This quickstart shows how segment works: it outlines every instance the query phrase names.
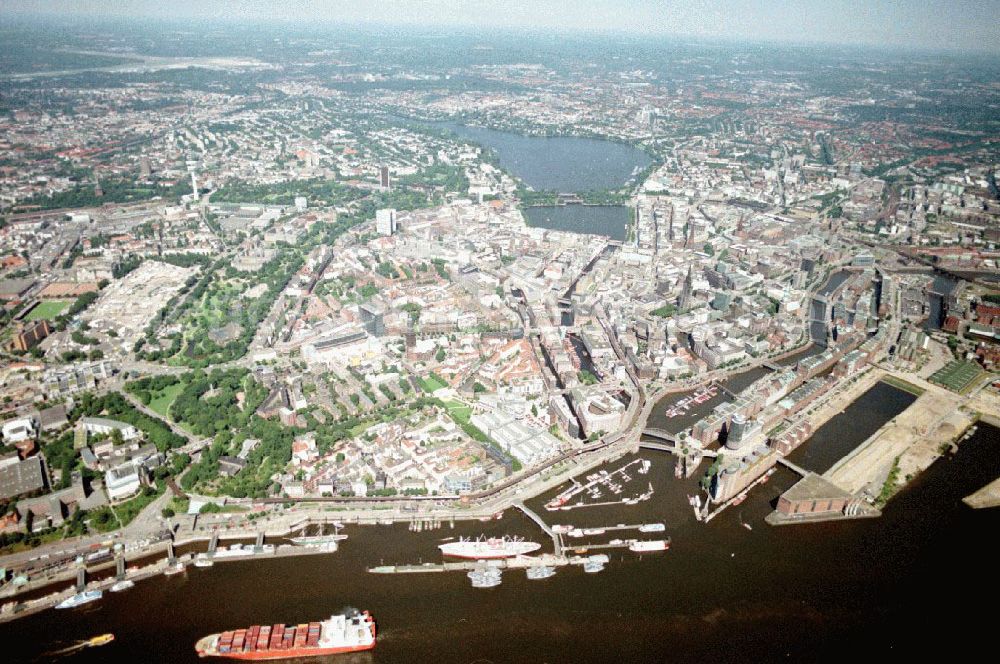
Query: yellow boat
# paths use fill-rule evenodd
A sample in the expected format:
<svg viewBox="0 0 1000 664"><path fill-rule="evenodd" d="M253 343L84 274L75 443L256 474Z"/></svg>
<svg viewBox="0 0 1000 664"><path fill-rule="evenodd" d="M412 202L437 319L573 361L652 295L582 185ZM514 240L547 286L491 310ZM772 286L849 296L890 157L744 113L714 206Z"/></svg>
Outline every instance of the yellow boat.
<svg viewBox="0 0 1000 664"><path fill-rule="evenodd" d="M102 646L107 644L111 642L115 639L114 634L110 633L99 635L88 639L86 643L88 647Z"/></svg>

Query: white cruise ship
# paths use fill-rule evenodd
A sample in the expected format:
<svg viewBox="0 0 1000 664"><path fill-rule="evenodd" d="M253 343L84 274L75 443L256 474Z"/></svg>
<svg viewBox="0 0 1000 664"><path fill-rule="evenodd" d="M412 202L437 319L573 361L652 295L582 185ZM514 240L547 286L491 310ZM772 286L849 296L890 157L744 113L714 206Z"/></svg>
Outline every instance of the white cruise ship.
<svg viewBox="0 0 1000 664"><path fill-rule="evenodd" d="M512 557L529 553L538 550L541 546L540 544L517 538L497 538L461 539L457 541L439 545L443 555L460 558L477 559L495 559Z"/></svg>

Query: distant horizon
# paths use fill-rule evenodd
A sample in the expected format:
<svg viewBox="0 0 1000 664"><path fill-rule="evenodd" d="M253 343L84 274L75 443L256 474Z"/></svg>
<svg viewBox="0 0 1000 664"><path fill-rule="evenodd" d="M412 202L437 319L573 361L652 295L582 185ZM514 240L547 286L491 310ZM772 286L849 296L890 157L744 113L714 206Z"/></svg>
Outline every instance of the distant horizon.
<svg viewBox="0 0 1000 664"><path fill-rule="evenodd" d="M0 27L25 22L65 25L131 25L154 22L189 26L190 30L213 25L231 25L298 28L316 32L337 28L402 33L433 30L490 37L514 32L577 36L629 37L637 41L684 40L700 43L842 48L851 50L955 53L1000 56L1000 0L930 0L914 11L912 6L896 7L885 1L830 0L826 2L762 3L751 0L735 0L723 11L702 0L682 0L678 2L645 2L622 0L607 20L599 20L602 11L613 11L606 0L551 1L486 0L476 3L429 0L419 3L390 0L370 3L364 9L336 0L291 0L279 9L261 0L227 0L207 4L181 0L168 6L148 0L121 3L108 0L0 0ZM565 20L575 14L576 21ZM841 24L826 24L829 19Z"/></svg>

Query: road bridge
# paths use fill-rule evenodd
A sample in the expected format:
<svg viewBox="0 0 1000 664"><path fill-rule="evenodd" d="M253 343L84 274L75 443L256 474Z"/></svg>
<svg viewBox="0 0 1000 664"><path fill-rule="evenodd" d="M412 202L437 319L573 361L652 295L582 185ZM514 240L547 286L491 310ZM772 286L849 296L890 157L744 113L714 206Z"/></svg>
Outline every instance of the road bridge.
<svg viewBox="0 0 1000 664"><path fill-rule="evenodd" d="M673 444L677 443L675 435L662 429L656 428L647 428L643 430L643 435L651 438L655 438ZM640 442L640 446L644 446L644 441ZM657 448L649 448L653 450ZM668 451L673 451L672 448Z"/></svg>
<svg viewBox="0 0 1000 664"><path fill-rule="evenodd" d="M729 397L734 399L740 396L735 392L731 390L720 380L715 380L711 383Z"/></svg>

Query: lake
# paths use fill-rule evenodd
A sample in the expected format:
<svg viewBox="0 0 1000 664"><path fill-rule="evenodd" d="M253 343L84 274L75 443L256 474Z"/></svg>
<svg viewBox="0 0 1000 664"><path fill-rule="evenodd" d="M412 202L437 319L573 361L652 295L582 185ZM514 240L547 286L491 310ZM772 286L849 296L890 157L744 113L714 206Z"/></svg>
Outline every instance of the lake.
<svg viewBox="0 0 1000 664"><path fill-rule="evenodd" d="M496 155L500 166L535 190L552 190L565 193L621 188L627 184L632 176L652 164L653 160L646 152L630 145L601 139L572 137L537 137L450 122L428 123L449 130L461 137L493 151Z"/></svg>
<svg viewBox="0 0 1000 664"><path fill-rule="evenodd" d="M530 226L562 231L568 231L587 234L605 235L614 240L622 240L626 238L627 228L630 218L630 208L622 206L599 206L566 205L562 206L543 206L527 207L522 210L526 223Z"/></svg>

